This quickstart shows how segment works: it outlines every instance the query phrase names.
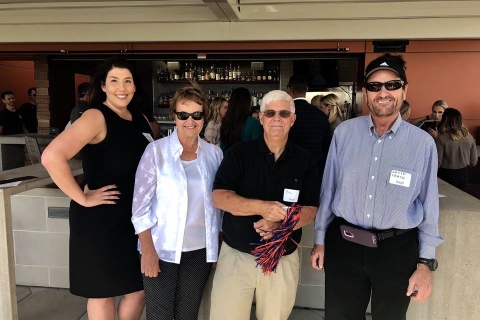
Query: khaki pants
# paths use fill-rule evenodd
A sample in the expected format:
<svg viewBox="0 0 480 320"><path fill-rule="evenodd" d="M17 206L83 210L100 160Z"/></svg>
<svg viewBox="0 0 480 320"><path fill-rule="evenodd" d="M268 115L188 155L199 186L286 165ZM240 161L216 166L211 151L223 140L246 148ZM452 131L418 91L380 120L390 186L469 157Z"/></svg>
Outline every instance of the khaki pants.
<svg viewBox="0 0 480 320"><path fill-rule="evenodd" d="M296 292L299 279L299 257L297 251L281 259L276 271L265 276L260 266L256 267L255 256L241 252L230 247L224 242L222 245L214 278L211 297L210 320L249 320L253 298L255 293L256 305L256 316L258 320L287 320L295 303Z"/></svg>

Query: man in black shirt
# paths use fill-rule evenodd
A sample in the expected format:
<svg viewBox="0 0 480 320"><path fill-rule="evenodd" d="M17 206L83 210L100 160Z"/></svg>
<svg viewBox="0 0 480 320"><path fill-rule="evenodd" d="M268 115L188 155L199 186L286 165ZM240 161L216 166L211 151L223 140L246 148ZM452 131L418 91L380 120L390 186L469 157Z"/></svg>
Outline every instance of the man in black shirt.
<svg viewBox="0 0 480 320"><path fill-rule="evenodd" d="M24 126L22 118L15 108L15 98L13 92L9 91L4 91L1 95L2 102L5 104L5 108L0 112L0 135L22 134L24 130Z"/></svg>
<svg viewBox="0 0 480 320"><path fill-rule="evenodd" d="M252 301L255 293L257 316L258 320L286 320L294 305L299 275L299 260L296 244L301 240L301 227L311 222L316 213L319 200L319 181L316 162L312 154L288 140L288 133L295 120L295 106L290 96L283 91L275 90L264 96L260 108L260 121L264 129L264 136L259 139L240 143L230 148L217 172L213 187L213 195L215 207L225 210L223 221L223 240L215 275L211 300L211 308L210 320L250 319ZM256 266L255 257L251 253L262 241L273 237L272 231L278 228L287 213L284 206L290 206L294 203L301 205L301 217L287 245L285 254L282 256L275 272L264 275L261 268Z"/></svg>
<svg viewBox="0 0 480 320"><path fill-rule="evenodd" d="M23 104L18 111L22 118L24 122L25 128L29 133L38 133L37 105L36 107L36 87L32 87L27 90L29 102Z"/></svg>
<svg viewBox="0 0 480 320"><path fill-rule="evenodd" d="M294 101L296 110L296 119L295 124L290 131L289 139L296 144L311 152L317 161L320 178L322 178L326 160L332 137L328 117L319 109L307 102L305 98L308 90L308 81L306 77L294 75L288 80L287 91Z"/></svg>

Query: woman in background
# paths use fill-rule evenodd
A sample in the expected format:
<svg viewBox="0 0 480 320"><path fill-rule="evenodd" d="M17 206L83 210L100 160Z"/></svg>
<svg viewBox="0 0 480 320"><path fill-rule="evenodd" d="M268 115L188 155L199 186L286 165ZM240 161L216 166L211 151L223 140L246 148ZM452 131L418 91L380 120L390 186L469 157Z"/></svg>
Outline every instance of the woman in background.
<svg viewBox="0 0 480 320"><path fill-rule="evenodd" d="M325 112L328 116L332 134L338 125L344 120L342 112L339 106L340 100L335 94L332 93L325 96L321 99L321 110Z"/></svg>
<svg viewBox="0 0 480 320"><path fill-rule="evenodd" d="M201 139L199 135L209 111L206 97L198 85L178 89L170 104L170 117L175 120L176 128L171 135L148 145L137 169L131 220L139 237L139 247L146 299L147 320L163 319L188 320L197 319L203 292L213 264L217 259L219 247L220 211L213 206L212 192L214 177L223 157L222 151L216 146Z"/></svg>
<svg viewBox="0 0 480 320"><path fill-rule="evenodd" d="M400 113L401 117L404 121L407 121L409 119L411 112L411 107L407 100L404 100L400 109Z"/></svg>
<svg viewBox="0 0 480 320"><path fill-rule="evenodd" d="M210 111L212 112L211 119L208 123L207 127L206 127L204 136L205 140L218 146L219 146L220 142L220 133L221 123L227 111L228 107L228 102L225 98L221 97L215 97L210 104Z"/></svg>
<svg viewBox="0 0 480 320"><path fill-rule="evenodd" d="M442 118L442 116L448 107L448 104L443 100L438 100L433 103L432 107L432 111L431 115L429 115L423 120L424 124L422 125L416 124L421 128L426 131L435 139L438 135L438 126Z"/></svg>
<svg viewBox="0 0 480 320"><path fill-rule="evenodd" d="M318 95L314 96L311 100L311 104L319 109L320 109L321 105L320 106L321 99L325 96L323 95Z"/></svg>
<svg viewBox="0 0 480 320"><path fill-rule="evenodd" d="M263 133L263 128L260 123L260 122L250 117L251 103L251 95L248 89L240 87L233 90L229 102L229 107L222 121L221 130L220 147L224 153L233 145L238 142L258 139Z"/></svg>
<svg viewBox="0 0 480 320"><path fill-rule="evenodd" d="M57 186L71 198L69 217L70 227L69 265L70 279L70 290L72 294L88 298L87 311L89 320L115 320L115 296L122 296L118 306L118 320L140 320L144 305L144 293L137 244L138 238L131 222L131 212L136 168L145 148L149 142L146 137L152 134L148 121L138 110L143 108L136 103L140 100L135 92L141 89L135 85L141 83L130 63L120 58L105 60L92 80L91 91L91 108L85 111L83 115L51 142L42 155L42 162ZM84 181L79 187L72 174L67 161L80 151L83 163Z"/></svg>
<svg viewBox="0 0 480 320"><path fill-rule="evenodd" d="M437 147L439 167L438 174L439 178L464 191L468 183L468 175L467 166L476 166L478 159L475 140L464 125L461 113L457 110L452 108L447 108L443 114L442 119L438 127L439 134L435 141Z"/></svg>

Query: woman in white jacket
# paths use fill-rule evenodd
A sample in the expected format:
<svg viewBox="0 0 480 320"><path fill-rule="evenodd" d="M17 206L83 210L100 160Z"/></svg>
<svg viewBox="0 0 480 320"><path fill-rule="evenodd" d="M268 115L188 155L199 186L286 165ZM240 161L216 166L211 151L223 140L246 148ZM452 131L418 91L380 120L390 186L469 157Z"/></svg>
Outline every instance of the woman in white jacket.
<svg viewBox="0 0 480 320"><path fill-rule="evenodd" d="M220 210L213 207L212 187L216 171L223 157L221 149L198 137L208 115L208 107L206 97L197 85L179 89L175 94L170 104L170 117L176 121L176 128L170 136L151 143L147 146L137 169L134 193L132 222L139 237L138 249L141 254L141 268L144 278L147 314L147 319L164 319L187 320L196 319L205 285L213 264L217 260L219 231L221 222Z"/></svg>

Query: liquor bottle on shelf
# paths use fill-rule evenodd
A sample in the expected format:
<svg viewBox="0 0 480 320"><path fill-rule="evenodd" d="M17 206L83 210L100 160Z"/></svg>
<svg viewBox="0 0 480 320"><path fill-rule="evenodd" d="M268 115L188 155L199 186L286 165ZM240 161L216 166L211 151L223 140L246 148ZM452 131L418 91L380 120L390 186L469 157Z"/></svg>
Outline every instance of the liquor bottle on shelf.
<svg viewBox="0 0 480 320"><path fill-rule="evenodd" d="M215 80L216 78L215 66L213 63L210 70L210 78L211 80Z"/></svg>
<svg viewBox="0 0 480 320"><path fill-rule="evenodd" d="M215 76L215 80L217 81L221 80L221 70L222 69L218 68L216 70Z"/></svg>
<svg viewBox="0 0 480 320"><path fill-rule="evenodd" d="M260 81L262 80L262 73L263 72L259 71L257 77L258 78L255 80Z"/></svg>
<svg viewBox="0 0 480 320"><path fill-rule="evenodd" d="M258 106L258 100L256 91L253 90L252 93L252 106L253 108L257 108Z"/></svg>
<svg viewBox="0 0 480 320"><path fill-rule="evenodd" d="M241 80L242 73L240 69L240 65L237 66L237 72L236 70L237 74L237 80Z"/></svg>
<svg viewBox="0 0 480 320"><path fill-rule="evenodd" d="M185 64L184 74L183 72L184 76L183 78L187 80L190 79L189 76L189 72L188 63Z"/></svg>
<svg viewBox="0 0 480 320"><path fill-rule="evenodd" d="M228 80L234 80L234 71L232 67L232 64L230 64L230 67L228 69Z"/></svg>
<svg viewBox="0 0 480 320"><path fill-rule="evenodd" d="M273 79L272 71L270 70L268 71L268 75L267 79L268 81L272 81Z"/></svg>

